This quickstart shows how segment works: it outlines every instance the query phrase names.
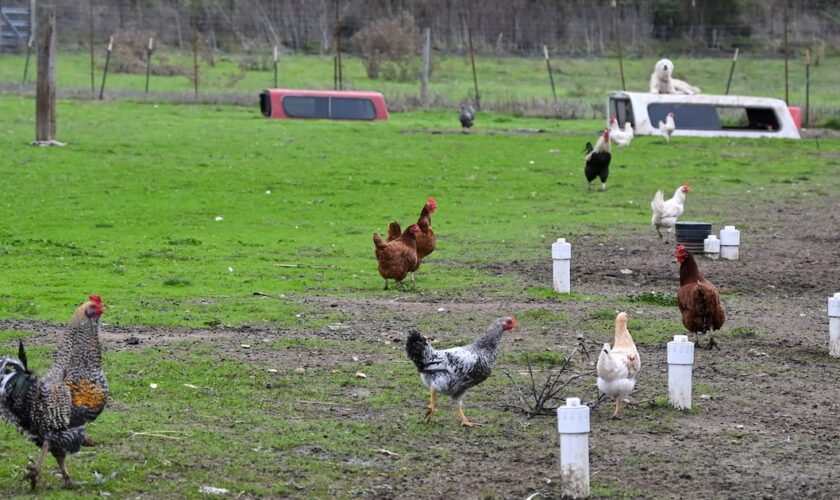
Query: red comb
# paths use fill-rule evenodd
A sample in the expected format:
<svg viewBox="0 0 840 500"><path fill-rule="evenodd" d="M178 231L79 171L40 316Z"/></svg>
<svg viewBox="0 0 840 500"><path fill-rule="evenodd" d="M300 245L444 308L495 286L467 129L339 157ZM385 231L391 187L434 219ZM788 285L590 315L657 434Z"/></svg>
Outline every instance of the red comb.
<svg viewBox="0 0 840 500"><path fill-rule="evenodd" d="M684 182L683 187L687 193L690 189L690 185L687 183L685 183Z"/></svg>
<svg viewBox="0 0 840 500"><path fill-rule="evenodd" d="M685 246L682 244L678 245L676 252L684 252L685 250Z"/></svg>
<svg viewBox="0 0 840 500"><path fill-rule="evenodd" d="M436 207L436 203L437 204L435 199L431 197L429 197L427 201L427 205L428 204L432 206Z"/></svg>
<svg viewBox="0 0 840 500"><path fill-rule="evenodd" d="M100 305L102 304L102 300L100 295L93 294L89 296L89 299L93 302Z"/></svg>

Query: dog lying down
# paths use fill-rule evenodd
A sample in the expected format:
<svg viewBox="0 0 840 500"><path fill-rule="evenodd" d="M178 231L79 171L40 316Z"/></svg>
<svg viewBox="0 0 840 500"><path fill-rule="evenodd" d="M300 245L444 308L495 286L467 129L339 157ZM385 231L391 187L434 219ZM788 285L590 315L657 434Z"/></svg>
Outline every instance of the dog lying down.
<svg viewBox="0 0 840 500"><path fill-rule="evenodd" d="M700 88L691 85L686 82L672 77L673 67L673 63L667 59L661 59L656 63L654 71L651 75L650 82L650 92L657 94L684 94L691 95L700 94Z"/></svg>

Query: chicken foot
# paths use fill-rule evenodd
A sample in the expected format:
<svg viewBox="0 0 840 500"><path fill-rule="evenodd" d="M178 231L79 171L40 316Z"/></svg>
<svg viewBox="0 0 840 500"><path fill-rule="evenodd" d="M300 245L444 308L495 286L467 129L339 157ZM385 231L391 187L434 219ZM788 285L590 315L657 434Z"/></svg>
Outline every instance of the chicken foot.
<svg viewBox="0 0 840 500"><path fill-rule="evenodd" d="M49 444L48 440L44 440L38 459L34 462L30 459L26 466L27 472L22 478L30 480L31 489L34 490L40 481L40 471L43 465L45 455L48 450Z"/></svg>
<svg viewBox="0 0 840 500"><path fill-rule="evenodd" d="M437 410L436 401L436 394L433 388L430 391L430 402L427 408L427 412L424 418L424 423L430 423L432 419L433 415Z"/></svg>
<svg viewBox="0 0 840 500"><path fill-rule="evenodd" d="M460 402L455 404L455 410L457 414L462 426L467 427L475 427L483 425L482 423L472 422L468 420L463 411L462 406Z"/></svg>
<svg viewBox="0 0 840 500"><path fill-rule="evenodd" d="M709 332L709 340L708 344L704 346L700 341L700 333L695 331L696 344L698 347L703 348L707 350L711 350L714 348L721 350L718 344L713 337L711 332Z"/></svg>

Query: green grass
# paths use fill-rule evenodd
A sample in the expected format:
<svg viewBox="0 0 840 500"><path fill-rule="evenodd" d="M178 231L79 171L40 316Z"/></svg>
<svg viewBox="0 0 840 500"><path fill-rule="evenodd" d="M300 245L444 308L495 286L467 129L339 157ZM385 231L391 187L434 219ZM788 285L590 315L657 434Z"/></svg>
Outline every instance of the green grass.
<svg viewBox="0 0 840 500"><path fill-rule="evenodd" d="M349 319L324 297L366 300L465 300L532 301L517 314L522 325L568 330L563 304L583 304L594 309L591 319L569 330L608 339L614 327L615 305L609 297L579 293L557 294L548 286L525 285L510 263L548 263L549 244L558 236L630 234L649 230L649 201L654 191L691 181L693 207L705 207L717 219L723 204L749 196L757 204L837 192L838 141L682 139L666 147L653 138L639 137L628 150L616 151L609 192L586 192L579 152L601 122L537 120L487 112L482 129L535 128L547 133L526 135L428 134L427 130L457 129L451 112L398 113L387 123L264 120L255 109L146 103L61 101L58 106L58 139L69 142L66 148L32 148L34 102L28 98L1 96L0 172L7 187L0 205L1 318L22 318L64 322L89 292L104 296L108 324L194 327L257 324L276 334L270 342L252 347L254 359L207 342L187 342L105 354L104 363L111 382L112 404L89 431L106 445L72 457L70 471L88 482L82 494L197 497L199 485L212 485L253 496L372 496L383 474L396 483L407 476L439 473L434 467L465 467L464 457L500 445L544 443L557 438L553 426L525 427L520 414L500 409L500 389L510 396L509 380L497 374L468 396L481 418L496 423L464 435L450 407L442 407L434 431L419 423L427 395L400 347L314 337L320 328ZM389 220L413 221L428 195L439 200L434 222L439 247L419 270L415 291L383 291L373 255L371 232L386 230ZM25 494L20 471L35 448L6 425L0 427L0 490ZM678 319L651 321L632 316L628 326L638 343L662 343L682 329ZM418 329L455 333L440 339L443 348L474 338L445 313L411 316ZM41 374L49 364L51 349L32 341L29 360ZM521 370L524 359L513 347L499 361ZM0 332L0 345L11 351L21 332ZM559 354L534 353L540 366L559 363ZM47 492L54 497L73 496L58 490L59 481L49 474ZM352 353L375 354L372 366L352 360ZM94 472L117 477L93 486ZM639 304L667 306L651 296ZM440 494L436 491L411 491L420 497ZM396 458L383 457L380 447L400 455ZM649 430L663 433L673 421ZM294 370L314 359L302 374Z"/></svg>
<svg viewBox="0 0 840 500"><path fill-rule="evenodd" d="M0 113L7 118L0 144L5 156L0 172L11 187L0 206L0 253L7 269L0 297L0 317L24 317L63 321L87 293L100 293L107 301L109 323L199 326L218 324L268 323L286 326L323 326L336 320L333 312L315 304L304 306L288 297L313 294L388 297L396 292L382 290L372 254L371 232L386 230L389 220L413 221L427 196L435 196L440 204L434 220L440 247L418 274L416 291L399 293L458 297L477 289L489 296L516 296L522 293L513 276L493 273L488 264L543 260L553 237L627 230L648 226L650 192L691 180L693 201L698 207L743 194L766 200L783 195L816 194L836 188L837 178L822 173L838 161L818 156L839 150L837 141L786 141L709 139L684 139L667 148L654 138L638 137L631 148L617 153L609 194L586 192L580 171L580 147L597 123L516 119L515 126L547 129L547 133L531 135L429 135L404 131L453 128L451 113L429 112L398 114L388 123L264 120L254 109L71 101L59 102L58 139L69 142L66 148L31 148L34 106L29 98L0 98ZM598 301L602 298L555 293L549 288L528 288L527 297ZM762 179L804 177L819 180L787 184L761 183ZM724 155L735 147L740 155L733 160Z"/></svg>
<svg viewBox="0 0 840 500"><path fill-rule="evenodd" d="M543 58L479 56L476 63L482 102L501 105L515 101L525 102L535 99L550 101L552 96ZM606 91L619 89L621 81L617 59L584 59L555 57L552 62L558 98L569 102L580 103L585 116L591 116L591 104L602 105ZM273 86L273 71L242 71L240 62L264 56L224 55L216 58L215 66L201 65L200 92L205 94L230 93L254 96L262 89ZM753 58L742 51L729 93L784 98L784 63L782 59ZM454 103L469 100L473 93L470 63L466 56L446 55L437 58L430 82L431 97ZM281 58L278 86L290 88L333 88L333 61L331 56L288 55ZM710 94L724 92L730 67L729 57L717 59L705 58L700 59L680 58L675 60L677 77L688 80ZM401 101L407 97L416 98L419 94L419 82L398 82L368 79L360 59L344 56L345 89L381 90L390 101ZM834 83L840 59L824 58L819 67L812 68L811 105L836 113L840 90ZM58 86L85 94L90 87L89 53L64 52L59 55L57 66ZM647 91L651 71L658 57L624 59L624 70L628 90ZM152 93L193 93L193 83L185 76L152 76L149 87ZM107 78L107 90L143 93L145 84L145 74L111 74ZM19 83L23 75L24 56L5 54L0 61L0 82ZM790 95L792 105L804 106L804 64L795 60L790 63ZM181 67L185 74L192 72L192 57L188 54L166 52L167 64ZM97 94L104 62L104 53L97 58ZM30 65L30 78L34 78L34 68Z"/></svg>

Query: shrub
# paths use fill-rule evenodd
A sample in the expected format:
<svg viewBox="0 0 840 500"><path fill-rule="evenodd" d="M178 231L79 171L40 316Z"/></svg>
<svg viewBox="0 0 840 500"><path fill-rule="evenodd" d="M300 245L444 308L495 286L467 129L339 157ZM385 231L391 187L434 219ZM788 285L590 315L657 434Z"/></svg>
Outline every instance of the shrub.
<svg viewBox="0 0 840 500"><path fill-rule="evenodd" d="M421 34L415 23L413 16L407 12L402 12L397 17L379 19L370 23L352 37L351 41L355 49L361 57L369 78L376 79L381 76L388 80L405 81L417 78L420 70L420 64L418 57L422 49Z"/></svg>

